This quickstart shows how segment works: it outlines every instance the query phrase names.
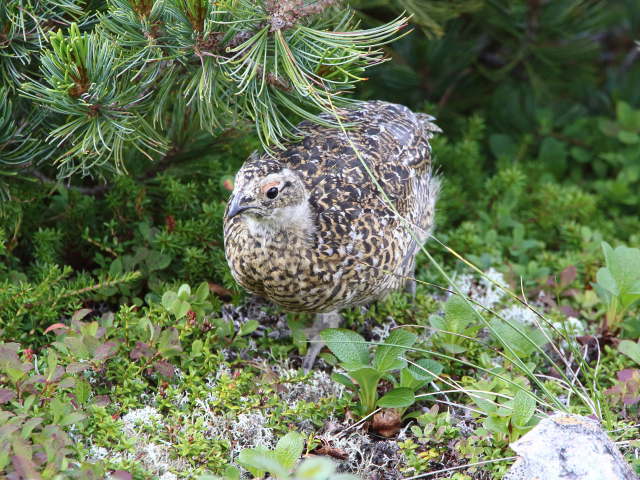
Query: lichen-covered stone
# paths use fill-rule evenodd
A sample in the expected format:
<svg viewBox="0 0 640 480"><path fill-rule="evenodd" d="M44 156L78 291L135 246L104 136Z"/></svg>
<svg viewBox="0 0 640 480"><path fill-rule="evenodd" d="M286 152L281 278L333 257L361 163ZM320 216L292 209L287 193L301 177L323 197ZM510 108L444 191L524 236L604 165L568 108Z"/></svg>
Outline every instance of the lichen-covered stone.
<svg viewBox="0 0 640 480"><path fill-rule="evenodd" d="M602 429L597 421L581 416L558 413L541 421L535 428L510 446L520 456L503 479L507 480L637 480L637 477L625 461L617 448Z"/></svg>

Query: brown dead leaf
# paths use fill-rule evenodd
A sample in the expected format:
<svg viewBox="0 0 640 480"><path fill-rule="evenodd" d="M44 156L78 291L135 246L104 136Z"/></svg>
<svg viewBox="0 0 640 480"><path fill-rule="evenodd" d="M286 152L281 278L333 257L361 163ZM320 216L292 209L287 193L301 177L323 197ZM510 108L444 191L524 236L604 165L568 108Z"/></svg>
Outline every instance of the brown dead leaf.
<svg viewBox="0 0 640 480"><path fill-rule="evenodd" d="M399 432L401 424L401 416L396 409L383 409L382 411L374 415L371 425L372 430L387 438L394 436Z"/></svg>
<svg viewBox="0 0 640 480"><path fill-rule="evenodd" d="M232 297L232 293L227 289L217 284L209 282L209 287L210 291L216 295L221 299L224 301L230 301Z"/></svg>
<svg viewBox="0 0 640 480"><path fill-rule="evenodd" d="M315 455L320 455L332 457L341 460L345 460L348 458L348 454L345 450L337 448L332 446L327 442L323 442L323 445L317 448L311 453Z"/></svg>

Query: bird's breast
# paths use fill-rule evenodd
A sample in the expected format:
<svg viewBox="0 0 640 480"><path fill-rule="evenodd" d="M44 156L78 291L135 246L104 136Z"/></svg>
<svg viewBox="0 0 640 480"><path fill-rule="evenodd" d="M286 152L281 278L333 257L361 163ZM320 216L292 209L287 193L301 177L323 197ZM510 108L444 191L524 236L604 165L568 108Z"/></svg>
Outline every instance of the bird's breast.
<svg viewBox="0 0 640 480"><path fill-rule="evenodd" d="M318 235L314 242L305 237L285 232L266 235L259 234L235 218L226 226L225 241L226 255L234 277L243 287L255 294L265 297L291 311L326 312L340 309L350 305L364 304L396 287L400 278L388 273L395 270L397 249L392 248L388 238L373 233L366 239L348 233L342 236L349 239L342 244L323 243Z"/></svg>

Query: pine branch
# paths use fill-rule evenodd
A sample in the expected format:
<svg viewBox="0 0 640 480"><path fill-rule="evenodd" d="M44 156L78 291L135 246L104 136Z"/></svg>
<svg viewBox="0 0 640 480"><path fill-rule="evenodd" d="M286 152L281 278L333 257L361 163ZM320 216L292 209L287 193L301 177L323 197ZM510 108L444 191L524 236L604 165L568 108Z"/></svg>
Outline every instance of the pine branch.
<svg viewBox="0 0 640 480"><path fill-rule="evenodd" d="M242 121L252 120L264 145L281 146L283 139L295 137L295 124L301 119L332 125L331 121L319 115L353 103L346 95L362 79L363 70L384 60L382 46L398 37L407 20L401 18L372 29L359 29L348 9L338 7L338 0L301 1L197 0L108 0L107 10L89 25L87 13L78 8L81 0L55 0L50 7L32 7L32 24L21 23L16 15L4 16L14 28L0 41L18 45L17 36L22 32L27 46L23 58L38 59L26 69L16 70L13 63L4 63L0 52L0 68L10 71L15 85L20 78L20 90L24 107L47 117L45 138L60 178L126 171L126 160L135 149L154 161L164 156L173 142L203 130L215 134ZM44 182L52 181L36 170L37 177ZM10 0L11 8L17 8L21 0ZM81 19L85 24L68 23L70 19ZM59 23L70 28L52 31Z"/></svg>

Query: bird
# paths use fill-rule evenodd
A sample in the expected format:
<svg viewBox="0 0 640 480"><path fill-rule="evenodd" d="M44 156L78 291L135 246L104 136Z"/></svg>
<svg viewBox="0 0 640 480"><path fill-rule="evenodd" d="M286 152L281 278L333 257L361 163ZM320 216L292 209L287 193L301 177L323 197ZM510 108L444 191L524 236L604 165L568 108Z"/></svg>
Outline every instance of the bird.
<svg viewBox="0 0 640 480"><path fill-rule="evenodd" d="M304 370L310 370L322 346L318 335L322 329L339 327L341 309L366 305L404 287L415 296L415 257L434 228L435 208L441 182L433 167L430 141L434 135L441 132L430 115L414 112L405 106L381 101L367 101L339 112L345 128L330 126L331 114L321 114L322 122L304 121L297 126L298 139L261 154L253 152L237 173L223 219L225 255L233 277L246 291L269 300L291 312L307 312L317 315L309 334L313 341L303 362Z"/></svg>

